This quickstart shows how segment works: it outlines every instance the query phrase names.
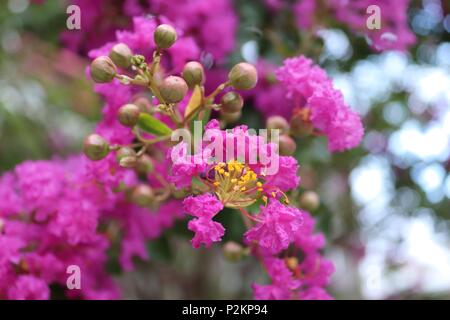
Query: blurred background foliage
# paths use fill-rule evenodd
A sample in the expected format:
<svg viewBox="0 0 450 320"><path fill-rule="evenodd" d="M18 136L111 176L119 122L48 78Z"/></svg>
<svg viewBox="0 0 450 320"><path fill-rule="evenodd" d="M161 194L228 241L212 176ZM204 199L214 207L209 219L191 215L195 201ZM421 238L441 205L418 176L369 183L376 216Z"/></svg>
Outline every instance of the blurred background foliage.
<svg viewBox="0 0 450 320"><path fill-rule="evenodd" d="M296 28L291 12L272 13L258 1L235 1L235 7L240 19L236 48L229 63L244 60L256 62L261 56L280 65L284 57L306 54L327 70L343 93L349 105L363 116L366 133L361 147L350 151L331 155L326 151L326 141L306 139L298 141L297 157L301 165L302 186L299 192L314 190L321 196L321 206L312 213L318 220L318 227L328 238L327 255L336 265L337 270L330 289L337 298L450 298L450 174L450 2L446 0L413 0L409 12L410 27L418 38L416 45L407 53L388 52L374 53L368 46L365 38L349 31L346 26L332 20L326 22L327 27L317 38ZM23 0L0 1L0 172L5 172L23 160L59 157L79 152L82 138L91 131L100 116L101 102L84 75L88 60L83 56L64 49L59 40L67 18L65 1L48 0L38 4ZM190 235L181 224L148 246L153 260L149 263L140 263L136 272L120 276L116 266L111 266L111 270L117 272L128 298L249 298L250 282L265 279L257 266L246 260L236 265L226 262L221 256L220 249L194 251L186 240ZM241 221L234 221L233 215L220 215L228 227L227 239L239 239ZM242 121L255 128L263 127L263 122L254 110L246 107Z"/></svg>

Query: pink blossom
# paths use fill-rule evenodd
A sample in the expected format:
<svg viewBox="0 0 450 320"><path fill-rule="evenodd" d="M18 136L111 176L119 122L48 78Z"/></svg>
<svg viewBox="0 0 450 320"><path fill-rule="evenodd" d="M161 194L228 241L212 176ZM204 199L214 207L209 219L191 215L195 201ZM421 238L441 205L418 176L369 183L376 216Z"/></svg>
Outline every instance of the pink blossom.
<svg viewBox="0 0 450 320"><path fill-rule="evenodd" d="M294 278L293 274L287 267L285 263L282 259L276 258L266 258L264 261L264 265L273 283L269 285L252 284L253 293L256 300L286 300L290 299L292 295L292 291L296 289L300 286L300 282Z"/></svg>
<svg viewBox="0 0 450 320"><path fill-rule="evenodd" d="M191 196L186 198L183 202L184 210L191 215L198 217L188 222L188 229L196 233L192 241L193 248L198 248L202 244L209 248L212 242L220 241L223 235L225 230L221 224L213 221L212 218L223 209L223 205L216 197L211 194L204 194L197 196Z"/></svg>
<svg viewBox="0 0 450 320"><path fill-rule="evenodd" d="M320 287L312 287L300 292L299 297L300 300L331 300L334 298L326 292L326 290Z"/></svg>
<svg viewBox="0 0 450 320"><path fill-rule="evenodd" d="M297 173L299 166L297 161L295 158L288 156L279 156L279 167L276 173L271 175L266 175L265 180L265 184L269 186L275 186L282 191L286 191L294 189L298 187L301 180ZM268 192L272 189L269 187Z"/></svg>
<svg viewBox="0 0 450 320"><path fill-rule="evenodd" d="M84 53L114 39L115 30L129 29L134 16L158 15L158 19L169 19L184 32L186 36L191 37L205 50L213 55L215 59L222 60L234 47L238 20L231 1L227 0L206 1L202 0L174 0L170 2L159 0L148 0L144 1L130 0L120 0L113 3L103 0L96 1L76 0L72 4L78 5L84 13L81 23L81 32L63 32L62 38L67 47L75 51ZM141 35L147 36L134 37L134 41L152 41L150 29L142 27ZM192 47L189 43L180 44L177 56L181 59ZM129 33L123 36L129 40L133 38ZM153 24L157 19L151 19ZM182 47L188 51L181 50Z"/></svg>
<svg viewBox="0 0 450 320"><path fill-rule="evenodd" d="M300 228L303 220L302 215L303 214L299 209L281 204L278 200L272 199L266 207L262 206L261 211L257 218L262 221L245 233L245 237L248 242L256 241L262 249L266 250L271 253L277 253L288 247L290 243L294 240L295 234Z"/></svg>
<svg viewBox="0 0 450 320"><path fill-rule="evenodd" d="M305 29L310 29L313 24L314 20L314 16L316 9L316 0L297 0L297 1L294 5L294 14L296 19L296 23L300 28Z"/></svg>
<svg viewBox="0 0 450 320"><path fill-rule="evenodd" d="M205 218L201 218L197 219L194 219L188 222L188 229L195 232L194 238L192 240L192 246L195 248L199 248L201 244L204 244L207 248L211 246L212 242L216 242L221 240L221 238L224 234L225 230L221 224L212 220Z"/></svg>
<svg viewBox="0 0 450 320"><path fill-rule="evenodd" d="M204 194L197 196L191 196L184 199L183 204L185 211L190 214L198 218L204 218L211 219L219 212L223 209L223 204L214 196L210 194Z"/></svg>
<svg viewBox="0 0 450 320"><path fill-rule="evenodd" d="M353 148L357 146L361 140L363 135L363 128L359 116L346 105L343 98L342 93L334 88L332 82L323 70L314 64L310 59L301 56L299 57L286 59L283 66L278 69L276 73L279 81L286 89L286 97L292 102L291 106L299 109L306 108L310 110L310 120L315 127L328 137L328 147L331 152L340 151Z"/></svg>
<svg viewBox="0 0 450 320"><path fill-rule="evenodd" d="M16 300L45 300L49 298L50 294L50 290L46 283L42 280L36 277L27 275L23 275L18 277L14 284L12 284L8 291L8 298Z"/></svg>

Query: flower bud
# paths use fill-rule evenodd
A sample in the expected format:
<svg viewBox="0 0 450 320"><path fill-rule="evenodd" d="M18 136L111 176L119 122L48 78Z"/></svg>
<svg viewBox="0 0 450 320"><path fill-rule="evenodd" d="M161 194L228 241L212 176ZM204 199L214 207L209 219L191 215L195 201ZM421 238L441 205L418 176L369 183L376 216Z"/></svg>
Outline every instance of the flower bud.
<svg viewBox="0 0 450 320"><path fill-rule="evenodd" d="M308 112L306 111L301 111L299 112L294 112L290 120L290 133L295 136L298 137L302 137L310 135L313 132L314 128L311 122L307 120L308 116Z"/></svg>
<svg viewBox="0 0 450 320"><path fill-rule="evenodd" d="M139 157L136 165L136 169L139 174L146 175L152 172L153 172L154 168L153 161L149 155L145 154L140 157Z"/></svg>
<svg viewBox="0 0 450 320"><path fill-rule="evenodd" d="M162 49L166 49L171 47L175 42L177 39L177 34L175 29L171 26L167 24L160 24L156 29L154 33L154 41L158 48Z"/></svg>
<svg viewBox="0 0 450 320"><path fill-rule="evenodd" d="M104 158L108 155L109 151L109 144L104 138L97 134L91 134L85 138L83 146L83 151L86 156L90 159L94 161L100 160Z"/></svg>
<svg viewBox="0 0 450 320"><path fill-rule="evenodd" d="M92 61L90 68L90 73L93 80L98 83L107 83L112 81L117 73L117 69L115 65L111 59L107 56L101 56Z"/></svg>
<svg viewBox="0 0 450 320"><path fill-rule="evenodd" d="M319 207L320 203L320 199L317 193L313 191L305 191L301 196L299 202L300 200L300 206L305 209L309 211L313 211L317 209Z"/></svg>
<svg viewBox="0 0 450 320"><path fill-rule="evenodd" d="M238 121L241 117L243 112L239 111L234 113L222 112L220 113L221 119L227 123L234 123Z"/></svg>
<svg viewBox="0 0 450 320"><path fill-rule="evenodd" d="M129 147L123 147L118 150L116 154L116 158L120 166L126 168L130 168L135 166L137 161L137 158L135 150Z"/></svg>
<svg viewBox="0 0 450 320"><path fill-rule="evenodd" d="M228 77L231 84L235 89L242 90L247 90L251 89L256 86L257 80L257 72L256 68L252 65L248 63L242 62L244 63L239 63L234 66L229 73Z"/></svg>
<svg viewBox="0 0 450 320"><path fill-rule="evenodd" d="M193 88L196 85L201 85L204 83L205 79L204 69L201 63L195 61L191 61L187 63L186 63L183 69L182 74L183 77L187 84L188 84L189 88Z"/></svg>
<svg viewBox="0 0 450 320"><path fill-rule="evenodd" d="M221 100L222 110L227 113L233 113L241 111L243 107L243 99L241 95L235 92L229 92L222 96Z"/></svg>
<svg viewBox="0 0 450 320"><path fill-rule="evenodd" d="M288 135L284 134L279 136L279 154L282 155L288 156L293 155L296 149L296 142Z"/></svg>
<svg viewBox="0 0 450 320"><path fill-rule="evenodd" d="M131 59L133 55L132 51L131 50L126 44L122 43L117 43L119 44L114 45L109 54L109 56L113 62L114 63L119 67L125 69L129 68L131 64Z"/></svg>
<svg viewBox="0 0 450 320"><path fill-rule="evenodd" d="M145 56L137 54L131 57L130 61L132 65L138 67L138 68L142 68L146 63L145 60Z"/></svg>
<svg viewBox="0 0 450 320"><path fill-rule="evenodd" d="M155 196L153 190L151 187L145 184L143 184L136 186L133 190L131 196L131 201L136 204L142 207L147 207L154 203Z"/></svg>
<svg viewBox="0 0 450 320"><path fill-rule="evenodd" d="M226 242L223 248L223 252L224 256L228 261L233 262L237 262L241 260L244 254L244 249L240 244L233 241L229 241L227 242Z"/></svg>
<svg viewBox="0 0 450 320"><path fill-rule="evenodd" d="M134 127L137 123L139 118L140 112L140 111L139 107L134 104L126 104L119 108L118 113L118 119L121 124L128 127Z"/></svg>
<svg viewBox="0 0 450 320"><path fill-rule="evenodd" d="M142 96L138 97L133 100L133 104L134 104L139 107L140 112L150 112L150 111L152 107L153 106L151 101L146 97L145 96Z"/></svg>
<svg viewBox="0 0 450 320"><path fill-rule="evenodd" d="M174 76L168 76L163 80L159 86L159 88L162 98L168 103L177 103L181 101L187 93L188 87L184 79L180 77Z"/></svg>
<svg viewBox="0 0 450 320"><path fill-rule="evenodd" d="M284 117L280 116L272 116L267 119L266 124L267 129L271 130L272 129L276 129L281 130L281 133L287 133L287 132L289 129L289 125L287 121Z"/></svg>

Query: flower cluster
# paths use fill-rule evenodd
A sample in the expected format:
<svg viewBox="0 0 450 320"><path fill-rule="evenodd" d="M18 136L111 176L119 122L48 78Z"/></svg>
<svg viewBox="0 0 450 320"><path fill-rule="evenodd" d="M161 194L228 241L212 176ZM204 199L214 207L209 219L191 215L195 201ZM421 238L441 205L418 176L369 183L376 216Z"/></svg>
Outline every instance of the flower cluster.
<svg viewBox="0 0 450 320"><path fill-rule="evenodd" d="M324 71L303 57L286 60L284 66L276 70L276 86L267 83L267 100L261 92L260 109L266 100L274 102L274 110L292 121L290 126L284 117L271 118L267 126L270 133L256 135L244 124L225 131L225 126L240 119L244 101L239 91L252 90L258 83L257 69L249 63L239 63L233 66L223 81L207 94L205 87L209 74L198 60L201 54L200 47L219 39L205 35L202 41L192 38L194 19L211 19L200 12L212 12L204 1L191 1L199 6L186 7L180 2L179 11L195 8L198 12L185 21L173 14L181 28L174 28L167 18L151 19L144 17L133 18L133 30L117 31L116 40L88 53L93 60L87 71L104 100L103 117L92 134L85 138L83 149L84 155L62 160L26 162L0 177L0 251L0 298L17 299L48 299L51 294L50 286L65 286L67 278L66 266L77 265L82 270L81 289L66 292L67 296L91 299L117 298L120 293L114 281L106 271L106 264L116 263L124 270L133 270L133 258L149 259L146 244L187 214L194 217L187 222L187 228L194 233L191 243L194 248L209 247L221 241L228 227L216 218L226 214L239 214L246 231L234 248L240 256L252 255L259 261L271 279L270 285L253 284L254 297L258 299L330 299L325 289L334 266L320 254L325 242L323 235L314 233L314 221L297 195L291 196L300 183L297 160L292 156L297 145L289 133L295 129L293 119L301 119L301 129L308 128L328 137L331 151L353 148L361 139L362 127L359 118L345 105L341 94L335 89ZM125 1L129 12L139 11L143 2ZM163 2L151 1L151 6L160 12L167 10ZM181 130L183 141L174 145L173 138ZM196 127L200 123L206 132L196 137ZM216 21L211 21L211 29L217 28Z"/></svg>
<svg viewBox="0 0 450 320"><path fill-rule="evenodd" d="M253 289L255 298L264 300L269 299L292 299L315 300L324 300L331 299L331 296L323 289L329 282L331 274L334 272L334 265L320 254L320 251L326 243L322 234L314 234L314 221L308 212L302 211L302 222L294 236L290 253L281 258L275 255L265 255L263 250L259 247L253 249L258 254L263 255L263 263L269 275L272 282L270 285L253 284ZM272 210L277 210L279 205L276 204L272 206Z"/></svg>
<svg viewBox="0 0 450 320"><path fill-rule="evenodd" d="M363 135L363 128L359 116L346 105L341 92L333 87L333 84L323 69L316 65L309 59L303 56L285 59L283 66L277 68L264 61L259 62L258 69L262 71L263 79L254 91L255 106L268 117L273 116L281 116L290 121L290 133L295 136L312 134L325 135L328 140L328 147L331 152L340 151L356 147L360 142Z"/></svg>
<svg viewBox="0 0 450 320"><path fill-rule="evenodd" d="M237 127L230 131L220 130L215 119L206 124L206 134L215 146L214 149L207 148L212 144L207 145L198 153L177 158L173 166L172 174L169 178L179 188L187 189L197 195L189 196L183 201L184 210L195 219L188 222L188 228L195 233L191 243L195 249L203 245L208 248L214 242L220 242L225 232L224 225L212 219L226 208L237 209L248 229L243 236L245 244L250 248L250 252L259 259L273 281L271 285L253 285L255 299L327 299L331 298L322 287L327 285L334 268L330 262L322 257L319 250L323 248L325 242L322 234L314 234L314 221L309 213L291 205L285 192L298 187L300 180L297 176L298 165L296 160L289 156L279 156L274 145L266 142L259 136L249 135L246 126ZM279 163L279 170L272 174L268 174L269 163L263 164L263 161L251 162L251 155L259 152L263 155L275 155L271 160ZM227 154L226 145L237 145L239 138L255 148L246 148L239 155L233 150ZM259 212L252 214L245 209L257 203L261 203ZM183 141L173 149L186 150ZM209 160L218 158L227 160L216 164ZM286 256L285 260L278 258L279 255ZM214 144L218 141L223 145Z"/></svg>
<svg viewBox="0 0 450 320"><path fill-rule="evenodd" d="M115 30L129 28L133 17L150 15L163 16L169 19L175 24L186 32L186 36L194 38L206 52L212 54L215 59L221 60L234 48L237 19L231 0L218 0L214 1L194 0L187 1L181 0L171 1L169 5L165 0L146 0L142 1L132 0L121 0L112 2L104 0L97 1L83 0L71 1L71 4L79 6L83 15L81 22L81 32L74 32L68 31L62 34L62 38L66 46L76 51L86 52L102 45L106 42L114 40ZM221 35L217 37L219 30ZM157 19L153 18L155 24Z"/></svg>
<svg viewBox="0 0 450 320"><path fill-rule="evenodd" d="M59 285L65 288L67 276L66 269L68 265L77 265L82 269L81 289L70 293L89 299L117 298L119 294L118 288L105 270L109 242L106 234L97 233L100 217L103 210L108 210L109 203L94 185L85 180L84 173L79 164L84 159L78 158L66 162L52 161L26 162L16 167L14 171L1 177L0 182L0 193L2 200L0 207L0 246L2 254L0 260L0 297L11 299L48 299L50 295L49 285Z"/></svg>
<svg viewBox="0 0 450 320"><path fill-rule="evenodd" d="M131 172L117 166L114 170L106 163L92 163L82 155L64 160L25 162L16 167L13 172L6 173L0 179L0 195L2 199L0 206L0 245L2 253L0 260L0 297L12 299L47 299L51 296L49 286L60 286L65 289L68 276L66 270L69 265L79 266L81 273L81 288L77 290L65 290L68 297L81 297L87 299L111 299L120 297L119 289L106 270L110 248L117 246L120 251L118 261L124 270L131 270L133 266L132 258L137 255L142 259L149 259L146 244L148 240L158 237L164 229L170 227L175 219L182 217L182 210L180 201L168 201L157 211L130 204L123 193L117 192L118 183L134 185L136 179Z"/></svg>

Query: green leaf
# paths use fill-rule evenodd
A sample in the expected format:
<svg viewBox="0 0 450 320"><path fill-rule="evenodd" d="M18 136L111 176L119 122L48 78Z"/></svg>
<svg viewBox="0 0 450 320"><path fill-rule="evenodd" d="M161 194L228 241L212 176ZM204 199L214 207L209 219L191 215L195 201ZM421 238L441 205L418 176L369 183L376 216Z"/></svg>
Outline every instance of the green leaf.
<svg viewBox="0 0 450 320"><path fill-rule="evenodd" d="M172 133L172 129L169 128L166 124L149 114L145 113L141 113L139 117L138 124L139 128L149 133L159 136L164 136L169 135Z"/></svg>

